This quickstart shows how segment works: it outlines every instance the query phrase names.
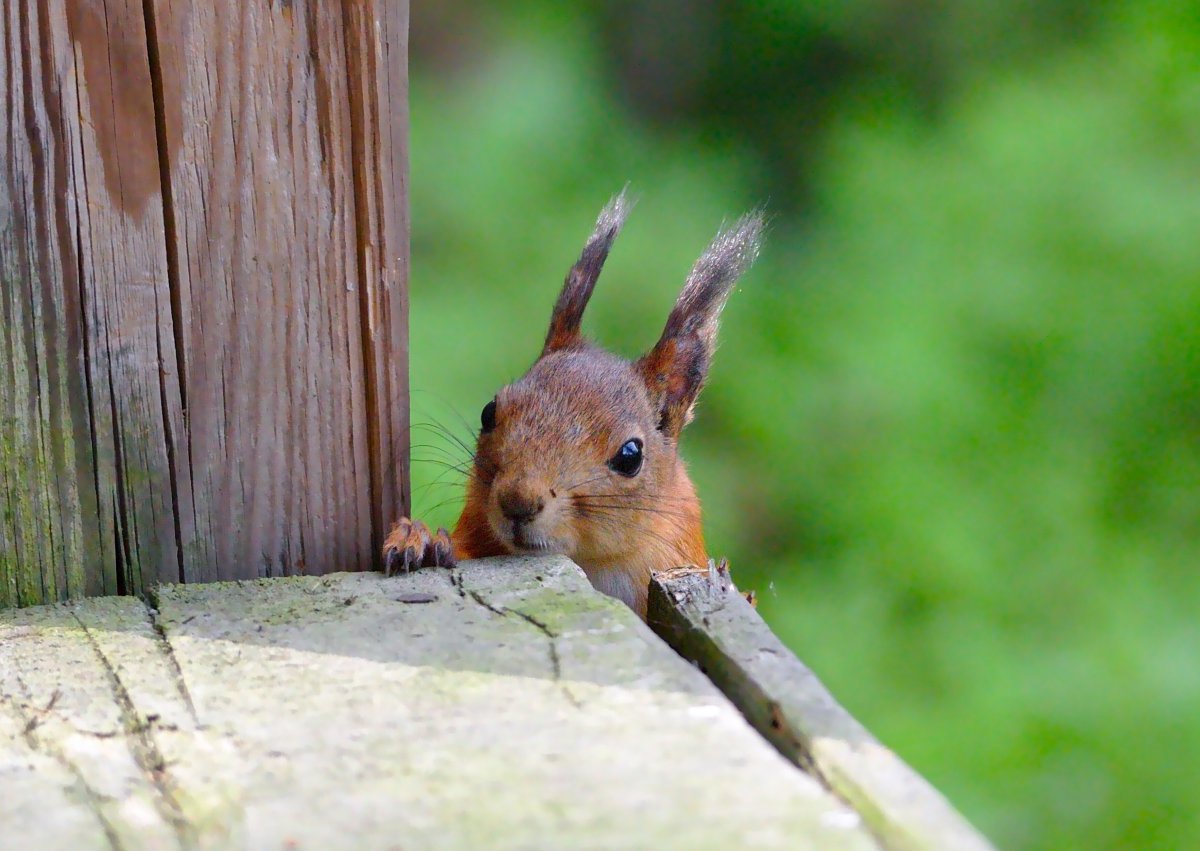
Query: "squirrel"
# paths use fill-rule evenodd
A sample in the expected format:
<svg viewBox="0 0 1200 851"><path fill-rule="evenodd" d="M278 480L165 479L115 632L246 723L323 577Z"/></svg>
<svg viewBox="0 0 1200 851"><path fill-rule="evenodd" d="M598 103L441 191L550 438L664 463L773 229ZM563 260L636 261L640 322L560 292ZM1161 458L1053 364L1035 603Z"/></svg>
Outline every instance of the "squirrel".
<svg viewBox="0 0 1200 851"><path fill-rule="evenodd" d="M384 571L388 576L417 567L454 566L457 560L516 554L564 554L580 565L596 589L625 602L645 620L650 579L657 571L708 563L698 496L677 451L680 434L691 419L715 349L719 316L734 285L757 257L765 218L759 211L748 214L721 231L695 263L654 347L632 363L585 340L580 331L582 317L603 265L632 205L623 190L603 208L577 262L570 270L554 308L542 353L524 376L500 390L482 409L477 443L467 484L465 505L451 536L444 527L433 534L424 523L401 517L384 542Z"/></svg>

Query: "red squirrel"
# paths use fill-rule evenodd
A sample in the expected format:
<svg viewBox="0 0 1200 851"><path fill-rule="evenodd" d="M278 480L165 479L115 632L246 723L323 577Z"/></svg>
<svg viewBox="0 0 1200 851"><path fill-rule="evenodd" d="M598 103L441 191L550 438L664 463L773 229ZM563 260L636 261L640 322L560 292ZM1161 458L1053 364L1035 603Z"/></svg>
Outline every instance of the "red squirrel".
<svg viewBox="0 0 1200 851"><path fill-rule="evenodd" d="M514 554L564 554L580 565L595 588L628 604L645 619L649 581L653 573L685 565L707 565L699 499L676 449L682 430L690 420L715 349L719 316L734 284L756 258L763 226L763 215L751 212L720 233L697 260L654 348L635 361L626 361L585 340L580 330L582 316L610 249L632 205L623 191L603 209L577 263L571 268L555 306L542 353L524 377L503 388L484 408L463 510L451 535L443 528L432 534L425 524L402 517L383 544L386 574L421 566L454 566L455 560Z"/></svg>

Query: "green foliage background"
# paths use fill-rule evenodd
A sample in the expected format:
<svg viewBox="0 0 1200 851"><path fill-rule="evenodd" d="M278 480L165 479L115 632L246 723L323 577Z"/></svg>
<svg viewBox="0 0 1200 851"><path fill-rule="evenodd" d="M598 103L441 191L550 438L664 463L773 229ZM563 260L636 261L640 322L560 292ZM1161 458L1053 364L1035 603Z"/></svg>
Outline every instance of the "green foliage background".
<svg viewBox="0 0 1200 851"><path fill-rule="evenodd" d="M1005 848L1179 848L1200 846L1200 621L1200 17L1189 3L876 0L823 3L545 2L482 10L474 3L414 4L412 90L412 358L415 422L441 422L465 437L483 403L535 358L554 297L601 204L628 180L641 200L610 261L586 320L593 336L631 357L652 343L689 266L723 219L765 202L773 217L765 255L729 304L713 374L683 448L704 499L711 552L730 556L741 585L760 589L762 613L848 707ZM439 463L454 447L418 429L415 514L451 524L461 486Z"/></svg>

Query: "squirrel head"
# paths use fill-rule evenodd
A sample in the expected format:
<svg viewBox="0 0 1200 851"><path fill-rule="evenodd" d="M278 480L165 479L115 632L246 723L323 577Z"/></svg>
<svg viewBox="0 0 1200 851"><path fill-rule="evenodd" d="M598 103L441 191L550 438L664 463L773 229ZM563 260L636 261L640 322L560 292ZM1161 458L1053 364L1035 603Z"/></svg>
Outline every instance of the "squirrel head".
<svg viewBox="0 0 1200 851"><path fill-rule="evenodd" d="M581 337L582 316L610 249L632 205L622 191L603 209L579 259L569 272L554 309L542 354L523 377L502 389L484 408L468 499L478 500L492 535L511 552L562 552L582 564L620 560L632 547L656 546L671 549L670 529L699 527L699 506L676 452L679 436L691 417L715 349L719 315L733 286L757 255L764 220L760 213L749 214L721 232L696 262L655 346L632 363L603 350Z"/></svg>

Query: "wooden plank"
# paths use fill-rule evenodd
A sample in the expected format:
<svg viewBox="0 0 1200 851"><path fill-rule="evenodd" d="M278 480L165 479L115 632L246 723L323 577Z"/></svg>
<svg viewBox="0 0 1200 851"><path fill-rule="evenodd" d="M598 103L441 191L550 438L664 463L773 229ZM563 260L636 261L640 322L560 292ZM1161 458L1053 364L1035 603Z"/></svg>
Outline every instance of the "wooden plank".
<svg viewBox="0 0 1200 851"><path fill-rule="evenodd" d="M158 183L154 112L142 7L138 0L21 0L6 4L0 17L4 94L0 107L0 137L6 147L0 190L0 273L3 277L0 384L0 509L0 605L54 600L86 593L126 593L149 581L177 579L179 566L170 459L172 432L181 422L163 234L162 202Z"/></svg>
<svg viewBox="0 0 1200 851"><path fill-rule="evenodd" d="M908 850L986 851L992 847L944 798L892 752L882 745L837 703L812 672L785 647L731 583L727 569L711 564L708 572L687 568L655 576L650 588L649 623L681 655L697 664L751 722L784 756L822 780L825 785L855 807L888 848Z"/></svg>
<svg viewBox="0 0 1200 851"><path fill-rule="evenodd" d="M803 849L871 851L879 847L853 811L776 754L708 680L655 637L628 607L594 592L579 568L562 557L491 559L391 578L364 573L160 588L153 609L129 598L0 613L0 846L41 849L51 835L71 847L165 848L644 849ZM25 794L36 783L42 804Z"/></svg>
<svg viewBox="0 0 1200 851"><path fill-rule="evenodd" d="M363 40L346 35L346 21L371 29L385 60L377 86L404 86L406 4L386 4L386 9L316 2L208 3L154 0L152 19L164 104L180 104L163 112L170 243L187 399L187 465L176 472L191 485L183 563L186 581L368 568L374 564L384 516L404 500L390 497L383 462L404 464L397 440L407 445L405 311L407 236L402 184L404 124L388 125L388 115L404 116L404 98L383 107L369 82L376 61L346 54ZM353 153L365 153L356 172ZM372 401L387 393L386 407Z"/></svg>

